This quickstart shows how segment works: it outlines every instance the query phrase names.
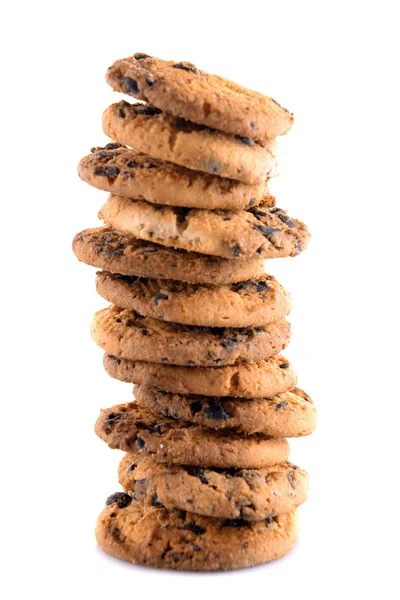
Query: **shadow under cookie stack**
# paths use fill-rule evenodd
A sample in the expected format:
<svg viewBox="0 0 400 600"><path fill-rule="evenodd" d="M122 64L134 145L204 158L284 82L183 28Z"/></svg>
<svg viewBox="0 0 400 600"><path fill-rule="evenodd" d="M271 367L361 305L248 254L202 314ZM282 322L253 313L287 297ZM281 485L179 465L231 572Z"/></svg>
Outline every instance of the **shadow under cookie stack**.
<svg viewBox="0 0 400 600"><path fill-rule="evenodd" d="M103 130L113 141L80 161L79 176L90 185L111 193L99 214L105 225L76 234L72 246L78 259L97 268L97 292L112 305L96 313L92 326L92 338L105 351L104 366L110 376L134 385L134 401L102 410L94 430L110 447L126 451L119 468L119 481L124 491L111 494L97 522L96 538L103 551L126 561L159 568L208 571L234 569L263 563L283 556L293 546L298 532L297 507L307 499L308 473L290 463L287 438L311 434L316 424L316 411L310 397L296 386L296 375L290 363L280 354L290 340L290 326L286 319L292 306L289 294L271 275L264 274L264 259L295 256L307 246L309 233L305 225L275 206L275 199L269 192L268 179L276 173L276 137L289 131L294 117L272 99L197 69L192 63L164 61L140 53L112 64L106 78L114 90L136 97L141 103L117 102L103 114Z"/></svg>

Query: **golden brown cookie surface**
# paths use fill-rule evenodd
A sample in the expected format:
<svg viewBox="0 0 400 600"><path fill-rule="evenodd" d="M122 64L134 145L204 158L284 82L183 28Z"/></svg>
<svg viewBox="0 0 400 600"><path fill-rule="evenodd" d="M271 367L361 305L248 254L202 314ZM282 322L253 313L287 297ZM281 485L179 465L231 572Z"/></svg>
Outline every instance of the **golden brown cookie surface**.
<svg viewBox="0 0 400 600"><path fill-rule="evenodd" d="M191 63L184 61L178 62L161 60L142 53L137 53L130 57L118 60L108 69L106 76L107 81L114 89L150 103L174 115L224 131L257 140L262 142L288 132L293 124L293 114L281 106L272 98L245 88L229 80L202 71Z"/></svg>
<svg viewBox="0 0 400 600"><path fill-rule="evenodd" d="M261 275L264 271L262 259L258 258L233 260L193 253L166 247L119 233L107 227L98 227L85 230L77 234L73 241L73 251L79 260L89 265L115 273L130 276L148 277L154 279L171 279L193 283L200 283L221 285L248 280Z"/></svg>
<svg viewBox="0 0 400 600"><path fill-rule="evenodd" d="M260 434L243 437L231 431L218 431L160 416L134 402L124 404L113 406L101 411L95 425L95 433L112 448L154 457L158 462L224 468L259 468L273 465L286 461L289 456L289 445L285 438L274 438Z"/></svg>
<svg viewBox="0 0 400 600"><path fill-rule="evenodd" d="M308 476L307 472L288 462L257 470L245 469L215 469L158 463L154 458L141 456L137 453L125 455L119 466L119 481L122 487L146 505L161 505L169 510L180 509L211 517L257 521L288 512L306 501L308 490Z"/></svg>
<svg viewBox="0 0 400 600"><path fill-rule="evenodd" d="M163 245L199 253L227 258L280 258L297 255L307 247L310 236L308 229L302 222L291 218L283 210L276 208L269 209L259 208L246 211L213 211L201 209L187 209L165 206L157 206L145 201L131 199L111 194L99 213L104 222L119 232Z"/></svg>
<svg viewBox="0 0 400 600"><path fill-rule="evenodd" d="M143 316L136 312L112 306L97 312L93 320L91 330L93 339L107 354L136 361L179 365L208 367L222 365L231 365L243 362L265 360L281 351L290 339L290 325L285 319L270 324L265 327L238 329L196 327L181 325Z"/></svg>
<svg viewBox="0 0 400 600"><path fill-rule="evenodd" d="M296 509L286 514L252 523L242 520L215 519L176 510L172 511L157 507L148 507L136 500L132 500L129 495L119 492L109 497L105 506L97 521L96 538L101 548L109 554L120 559L137 564L166 569L196 571L220 571L247 567L280 558L290 550L296 540L298 532L298 522Z"/></svg>
<svg viewBox="0 0 400 600"><path fill-rule="evenodd" d="M92 148L92 154L83 158L79 164L78 171L82 180L99 189L130 198L143 199L155 204L208 209L239 210L261 205L269 207L275 206L275 198L270 194L267 180L258 185L249 185L233 180L199 172L153 158L116 143L111 143L102 148Z"/></svg>
<svg viewBox="0 0 400 600"><path fill-rule="evenodd" d="M103 132L117 142L134 148L139 152L194 170L240 181L250 185L263 183L267 178L275 174L277 167L277 144L271 140L263 147L251 140L237 137L171 116L150 105L132 104L122 101L108 107L103 114Z"/></svg>
<svg viewBox="0 0 400 600"><path fill-rule="evenodd" d="M297 378L291 365L282 355L274 356L269 359L251 363L241 363L231 366L209 367L183 366L171 365L125 359L105 354L103 366L109 375L119 380L179 394L199 394L209 396L230 396L248 398L263 398L272 396L294 388L297 382Z"/></svg>

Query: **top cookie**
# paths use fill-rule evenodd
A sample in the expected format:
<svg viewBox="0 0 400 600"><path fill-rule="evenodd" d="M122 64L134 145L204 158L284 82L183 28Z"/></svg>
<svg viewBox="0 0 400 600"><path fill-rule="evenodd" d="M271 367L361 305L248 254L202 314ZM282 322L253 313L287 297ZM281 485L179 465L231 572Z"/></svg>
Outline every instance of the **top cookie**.
<svg viewBox="0 0 400 600"><path fill-rule="evenodd" d="M245 88L227 79L201 71L188 61L177 62L161 60L142 53L137 53L130 57L116 61L107 71L106 80L113 89L145 101L174 115L233 134L249 137L261 143L288 132L293 124L294 117L289 111L281 106L272 98Z"/></svg>
<svg viewBox="0 0 400 600"><path fill-rule="evenodd" d="M181 207L228 210L238 210L251 208L259 205L275 207L275 198L270 194L267 179L260 184L250 185L234 180L200 172L154 158L117 143L109 143L103 148L92 148L92 154L84 157L79 163L78 170L80 178L96 188L126 197L146 200L151 203Z"/></svg>

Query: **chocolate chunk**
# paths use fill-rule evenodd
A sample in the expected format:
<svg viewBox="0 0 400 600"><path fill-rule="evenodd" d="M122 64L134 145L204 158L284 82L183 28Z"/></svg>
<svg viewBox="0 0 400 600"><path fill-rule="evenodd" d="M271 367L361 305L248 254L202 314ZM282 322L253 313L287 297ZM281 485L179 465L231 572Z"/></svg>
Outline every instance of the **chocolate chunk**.
<svg viewBox="0 0 400 600"><path fill-rule="evenodd" d="M265 281L261 280L263 281L257 282L256 289L257 292L263 292L268 290L269 288Z"/></svg>
<svg viewBox="0 0 400 600"><path fill-rule="evenodd" d="M290 366L289 363L282 363L278 366L282 369L290 368L288 367Z"/></svg>
<svg viewBox="0 0 400 600"><path fill-rule="evenodd" d="M184 61L182 61L171 66L173 67L171 68L183 70L189 72L191 72L195 74L199 74L200 72L198 68L194 65L192 63Z"/></svg>
<svg viewBox="0 0 400 600"><path fill-rule="evenodd" d="M138 437L137 436L136 441L139 449L140 449L144 448L145 444L145 442L142 438Z"/></svg>
<svg viewBox="0 0 400 600"><path fill-rule="evenodd" d="M233 256L236 257L238 257L241 253L241 249L240 247L236 242L232 247Z"/></svg>
<svg viewBox="0 0 400 600"><path fill-rule="evenodd" d="M265 518L265 522L267 526L268 525L274 522L274 520L272 516L269 516Z"/></svg>
<svg viewBox="0 0 400 600"><path fill-rule="evenodd" d="M158 501L158 497L156 493L155 492L151 498L151 505L157 507L162 507L163 505Z"/></svg>
<svg viewBox="0 0 400 600"><path fill-rule="evenodd" d="M157 114L160 114L162 111L150 105L144 105L136 104L134 106L136 114L153 116Z"/></svg>
<svg viewBox="0 0 400 600"><path fill-rule="evenodd" d="M197 535L201 535L207 531L203 528L199 526L194 523L188 523L181 527L182 530L188 530L196 534Z"/></svg>
<svg viewBox="0 0 400 600"><path fill-rule="evenodd" d="M159 306L158 305L161 300L166 300L170 297L166 294L162 293L157 293L153 298L153 302L155 306Z"/></svg>
<svg viewBox="0 0 400 600"><path fill-rule="evenodd" d="M225 340L221 342L221 346L225 348L230 348L234 347L238 342L239 344L239 339L234 337L233 338Z"/></svg>
<svg viewBox="0 0 400 600"><path fill-rule="evenodd" d="M302 251L302 247L301 242L298 238L295 242L295 249L297 254L298 254Z"/></svg>
<svg viewBox="0 0 400 600"><path fill-rule="evenodd" d="M196 401L191 403L191 410L195 413L201 412L201 411L203 407L202 403L200 401Z"/></svg>
<svg viewBox="0 0 400 600"><path fill-rule="evenodd" d="M209 159L205 161L205 167L206 171L210 171L214 173L218 174L221 170L222 165L217 161L214 159Z"/></svg>
<svg viewBox="0 0 400 600"><path fill-rule="evenodd" d="M122 415L120 414L111 413L108 417L107 422L106 420L106 425L113 425L117 422L122 419Z"/></svg>
<svg viewBox="0 0 400 600"><path fill-rule="evenodd" d="M131 504L132 500L132 497L126 493L122 492L118 492L109 496L106 501L106 505L110 505L117 504L118 508L122 509L126 507Z"/></svg>
<svg viewBox="0 0 400 600"><path fill-rule="evenodd" d="M124 84L128 91L134 94L138 94L139 90L137 82L133 79L129 77L125 76L121 78L123 83Z"/></svg>
<svg viewBox="0 0 400 600"><path fill-rule="evenodd" d="M256 224L255 227L258 231L260 231L263 235L269 239L270 239L273 234L281 231L281 229L272 227L266 226L262 224Z"/></svg>
<svg viewBox="0 0 400 600"><path fill-rule="evenodd" d="M289 482L292 489L295 490L295 485L293 477L293 472L288 472L287 474L287 478Z"/></svg>
<svg viewBox="0 0 400 600"><path fill-rule="evenodd" d="M111 535L119 542L121 543L124 542L124 538L125 539L119 528L115 527L113 527L110 531Z"/></svg>
<svg viewBox="0 0 400 600"><path fill-rule="evenodd" d="M96 166L94 170L94 174L98 176L106 176L106 174L105 170L103 166Z"/></svg>
<svg viewBox="0 0 400 600"><path fill-rule="evenodd" d="M208 405L205 409L205 413L210 419L223 421L228 420L232 418L232 414L225 410L221 404L217 404L214 400L209 400Z"/></svg>
<svg viewBox="0 0 400 600"><path fill-rule="evenodd" d="M153 432L158 434L162 434L162 427L159 425L157 424L153 426Z"/></svg>
<svg viewBox="0 0 400 600"><path fill-rule="evenodd" d="M290 228L295 228L296 226L295 222L287 216L284 214L278 213L278 218Z"/></svg>
<svg viewBox="0 0 400 600"><path fill-rule="evenodd" d="M288 402L286 401L282 401L284 402L278 403L274 407L276 411L280 411L283 408L288 405Z"/></svg>
<svg viewBox="0 0 400 600"><path fill-rule="evenodd" d="M105 174L108 176L114 176L118 175L120 171L118 167L114 166L110 166L105 170Z"/></svg>
<svg viewBox="0 0 400 600"><path fill-rule="evenodd" d="M237 528L246 527L251 527L251 523L243 519L238 518L240 519L227 519L223 521L222 527L233 527Z"/></svg>
<svg viewBox="0 0 400 600"><path fill-rule="evenodd" d="M134 58L137 60L141 60L147 58L151 58L151 56L144 53L143 53L138 52L134 54Z"/></svg>
<svg viewBox="0 0 400 600"><path fill-rule="evenodd" d="M119 117L122 118L126 118L126 114L124 110L125 109L119 108Z"/></svg>
<svg viewBox="0 0 400 600"><path fill-rule="evenodd" d="M209 483L209 481L204 475L204 471L205 470L200 467L187 467L186 469L189 475L199 478L202 483L207 484Z"/></svg>
<svg viewBox="0 0 400 600"><path fill-rule="evenodd" d="M127 472L132 472L136 467L136 463L133 463L128 467Z"/></svg>
<svg viewBox="0 0 400 600"><path fill-rule="evenodd" d="M117 143L109 143L102 149L107 150L114 150L123 147L121 144Z"/></svg>
<svg viewBox="0 0 400 600"><path fill-rule="evenodd" d="M238 140L242 142L244 144L248 146L250 146L254 145L254 141L246 137L241 136L236 134L234 137Z"/></svg>

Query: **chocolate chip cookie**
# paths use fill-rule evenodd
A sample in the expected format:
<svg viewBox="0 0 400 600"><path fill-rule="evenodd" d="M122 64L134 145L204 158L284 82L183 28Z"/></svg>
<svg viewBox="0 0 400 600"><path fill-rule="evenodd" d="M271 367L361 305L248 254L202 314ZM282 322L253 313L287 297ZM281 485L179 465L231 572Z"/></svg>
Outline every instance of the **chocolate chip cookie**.
<svg viewBox="0 0 400 600"><path fill-rule="evenodd" d="M147 388L143 386L135 386L134 395L139 404L148 408L157 414L215 429L232 429L243 434L261 433L275 437L298 437L312 434L316 426L317 416L314 404L309 396L302 390L298 388L268 398L258 399L224 398L196 395L180 395Z"/></svg>
<svg viewBox="0 0 400 600"><path fill-rule="evenodd" d="M288 462L257 470L247 469L216 469L158 463L155 459L137 454L126 454L120 463L118 473L121 486L147 505L154 506L162 505L169 510L180 509L211 517L257 521L289 512L307 500L309 478L307 472Z"/></svg>
<svg viewBox="0 0 400 600"><path fill-rule="evenodd" d="M102 271L96 275L96 287L99 294L107 300L120 307L137 311L143 315L183 324L208 327L262 327L274 321L280 320L288 315L292 306L291 297L285 288L279 284L273 276L266 274L256 279L224 286L197 285L169 280L156 280L118 275Z"/></svg>
<svg viewBox="0 0 400 600"><path fill-rule="evenodd" d="M232 210L239 210L261 205L268 207L275 206L275 197L270 193L267 180L255 185L247 185L239 181L199 172L153 158L116 143L109 143L103 148L92 148L92 154L83 158L79 163L78 172L82 180L99 189L130 198L143 199L155 204L194 208Z"/></svg>
<svg viewBox="0 0 400 600"><path fill-rule="evenodd" d="M172 116L150 105L121 101L107 108L103 114L103 130L106 135L120 144L130 146L139 152L191 169L240 181L248 185L260 184L275 174L277 167L277 145L275 141L268 141L263 147L250 139L235 136L215 130Z"/></svg>
<svg viewBox="0 0 400 600"><path fill-rule="evenodd" d="M98 519L96 529L96 539L102 549L107 553L122 560L151 567L187 571L223 571L248 567L280 558L292 548L298 535L298 519L296 509L286 514L251 523L242 519L232 520L210 518L179 510L168 511L164 508L148 506L121 492L117 492L108 498L106 504Z"/></svg>
<svg viewBox="0 0 400 600"><path fill-rule="evenodd" d="M180 366L129 360L106 354L104 358L104 368L110 376L119 380L179 394L196 394L208 396L231 396L245 398L266 398L292 389L296 386L297 378L293 369L288 361L280 355L274 356L269 359L252 363L242 363L232 366L208 367Z"/></svg>
<svg viewBox="0 0 400 600"><path fill-rule="evenodd" d="M183 571L225 571L229 569L238 569L267 562L281 557L291 549L297 538L299 526L296 509L286 514L251 523L242 519L215 519L178 510L172 511L154 506L147 506L122 492L117 492L108 498L106 504L98 519L96 529L96 538L99 545L105 552L122 560L150 567Z"/></svg>
<svg viewBox="0 0 400 600"><path fill-rule="evenodd" d="M153 457L159 462L223 468L259 468L273 465L286 461L289 456L289 445L285 438L274 438L260 434L249 436L243 436L231 431L218 431L160 416L134 402L131 402L102 410L95 424L95 432L111 448Z"/></svg>
<svg viewBox="0 0 400 600"><path fill-rule="evenodd" d="M245 88L227 79L201 71L191 63L184 61L178 62L161 60L142 53L137 53L130 57L116 61L107 71L106 79L113 89L130 95L151 104L176 116L233 134L250 138L261 142L289 132L294 119L292 114L281 106L272 98Z"/></svg>
<svg viewBox="0 0 400 600"><path fill-rule="evenodd" d="M73 250L78 259L86 264L112 272L130 276L146 277L156 279L171 279L193 283L223 285L259 277L264 271L263 260L259 258L241 259L232 260L174 249L137 239L132 236L122 234L107 227L99 227L85 230L77 234L73 241Z"/></svg>
<svg viewBox="0 0 400 600"><path fill-rule="evenodd" d="M289 343L290 333L290 324L285 320L280 320L263 327L241 329L223 328L209 328L180 325L142 316L137 312L112 306L96 313L92 323L91 330L93 339L107 354L135 361L146 361L186 366L199 366L206 367L213 366L232 365L242 362L265 360L281 351Z"/></svg>
<svg viewBox="0 0 400 600"><path fill-rule="evenodd" d="M201 209L187 209L155 205L142 200L136 200L111 194L98 215L109 226L122 233L163 245L199 253L234 259L246 257L275 258L296 256L307 247L310 235L306 226L300 221L290 218L283 210L276 208L259 210L255 209L247 211L213 211Z"/></svg>

